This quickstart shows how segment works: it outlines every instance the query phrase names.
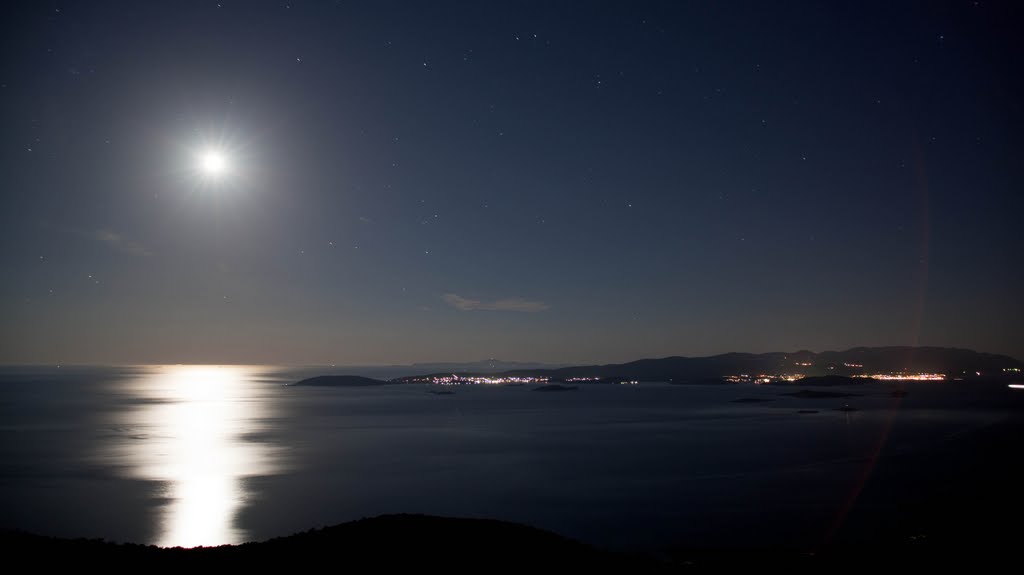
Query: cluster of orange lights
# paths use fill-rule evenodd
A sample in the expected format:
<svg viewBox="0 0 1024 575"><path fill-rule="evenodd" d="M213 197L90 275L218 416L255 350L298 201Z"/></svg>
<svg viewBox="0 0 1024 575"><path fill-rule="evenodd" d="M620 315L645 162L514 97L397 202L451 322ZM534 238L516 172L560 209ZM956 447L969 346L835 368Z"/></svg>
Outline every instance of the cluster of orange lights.
<svg viewBox="0 0 1024 575"><path fill-rule="evenodd" d="M736 383L752 383L760 385L776 382L793 382L804 378L806 374L738 374L736 375L728 375L722 378L725 382ZM899 372L893 373L859 374L852 377L885 381L943 381L947 379L946 374L934 373L917 373Z"/></svg>
<svg viewBox="0 0 1024 575"><path fill-rule="evenodd" d="M796 381L805 377L804 374L758 374L756 375L742 374L730 375L723 377L724 381L732 383L753 383L757 385L762 385L774 382L786 381L789 382Z"/></svg>
<svg viewBox="0 0 1024 575"><path fill-rule="evenodd" d="M947 379L945 374L931 373L890 373L886 374L872 374L856 375L855 377L875 379L885 381L943 381Z"/></svg>
<svg viewBox="0 0 1024 575"><path fill-rule="evenodd" d="M407 379L406 381L410 383L430 383L436 385L499 385L548 383L549 377L515 376L465 376L453 374L444 376L432 376Z"/></svg>

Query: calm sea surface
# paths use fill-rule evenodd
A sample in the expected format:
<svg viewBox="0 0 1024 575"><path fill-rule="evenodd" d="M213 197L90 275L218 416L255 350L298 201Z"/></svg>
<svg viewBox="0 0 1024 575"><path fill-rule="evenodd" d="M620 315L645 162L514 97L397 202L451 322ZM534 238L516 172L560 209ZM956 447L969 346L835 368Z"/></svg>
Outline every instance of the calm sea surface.
<svg viewBox="0 0 1024 575"><path fill-rule="evenodd" d="M50 535L190 546L261 540L377 514L407 512L505 519L531 524L596 544L619 548L653 548L674 543L811 545L897 518L907 502L944 488L951 449L990 427L1020 415L1024 390L936 383L909 385L906 398L891 397L892 386L873 384L846 389L856 397L807 399L787 396L794 388L756 386L591 385L572 392L536 393L530 386L460 387L454 395L436 395L423 385L346 388L286 387L307 374L271 367L149 366L129 368L3 368L0 372L0 526Z"/></svg>

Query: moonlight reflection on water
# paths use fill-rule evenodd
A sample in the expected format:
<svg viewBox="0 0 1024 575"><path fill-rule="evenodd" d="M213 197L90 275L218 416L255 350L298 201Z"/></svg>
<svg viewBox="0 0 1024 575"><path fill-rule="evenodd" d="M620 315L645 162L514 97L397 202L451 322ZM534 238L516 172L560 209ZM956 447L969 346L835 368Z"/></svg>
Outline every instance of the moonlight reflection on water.
<svg viewBox="0 0 1024 575"><path fill-rule="evenodd" d="M244 542L244 535L234 521L249 495L243 485L244 477L272 472L272 450L268 445L245 440L244 435L251 432L256 421L265 416L266 402L253 401L255 393L250 383L253 373L252 367L165 366L156 368L145 379L132 381L132 393L145 404L142 408L128 412L126 425L140 431L124 446L133 478L164 482L166 502L158 515L158 545L186 547Z"/></svg>

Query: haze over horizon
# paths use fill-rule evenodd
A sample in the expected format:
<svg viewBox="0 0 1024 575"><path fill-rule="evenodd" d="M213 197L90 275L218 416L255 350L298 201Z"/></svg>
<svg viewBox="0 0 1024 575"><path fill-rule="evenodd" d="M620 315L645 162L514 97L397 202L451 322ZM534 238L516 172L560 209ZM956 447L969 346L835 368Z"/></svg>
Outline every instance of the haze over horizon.
<svg viewBox="0 0 1024 575"><path fill-rule="evenodd" d="M903 345L957 347L1024 358L1020 215L1024 213L1024 82L1019 7L999 2L861 2L848 5L651 2L487 2L186 2L6 3L0 10L0 118L0 234L0 364L209 364L372 365L476 361L485 358L565 364L617 363L645 358Z"/></svg>
<svg viewBox="0 0 1024 575"><path fill-rule="evenodd" d="M256 366L260 365L267 366L301 368L346 368L359 369L430 367L442 366L447 369L457 366L465 368L472 366L489 364L487 371L501 371L521 369L570 367L592 365L603 365L626 364L637 361L658 360L674 358L685 358L696 359L732 355L798 354L808 352L818 355L825 353L839 353L860 349L907 349L907 359L913 359L915 350L933 350L966 351L1006 357L1018 362L1024 363L1016 356L966 348L939 346L855 346L848 348L819 350L804 348L785 350L778 349L755 352L735 350L697 355L675 354L660 356L643 356L612 361L600 360L573 362L543 361L517 358L506 359L494 358L447 360L442 358L424 361L368 363L313 362L309 363L220 361L144 362L103 363L97 362L72 362L58 363L56 367L96 367L180 365L205 366ZM33 363L21 363L9 362L0 366L38 366L51 365L45 362ZM409 374L422 374L419 372L409 372Z"/></svg>

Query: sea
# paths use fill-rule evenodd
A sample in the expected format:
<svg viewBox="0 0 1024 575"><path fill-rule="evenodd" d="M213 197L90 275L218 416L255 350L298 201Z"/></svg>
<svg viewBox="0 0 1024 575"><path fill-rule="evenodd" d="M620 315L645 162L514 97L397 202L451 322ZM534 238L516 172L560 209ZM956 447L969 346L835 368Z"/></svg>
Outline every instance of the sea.
<svg viewBox="0 0 1024 575"><path fill-rule="evenodd" d="M608 549L648 551L675 547L772 546L807 549L837 541L904 537L919 527L919 513L953 492L978 488L975 470L992 435L1020 422L1024 413L1024 391L999 384L952 382L878 383L822 388L812 398L792 395L803 387L741 384L680 385L647 381L634 385L588 384L571 391L536 392L533 385L479 385L442 388L421 384L334 388L293 386L301 378L328 371L267 366L174 366L114 367L0 367L0 527L45 535L188 547L259 541L380 514L413 513L498 519L525 523Z"/></svg>

